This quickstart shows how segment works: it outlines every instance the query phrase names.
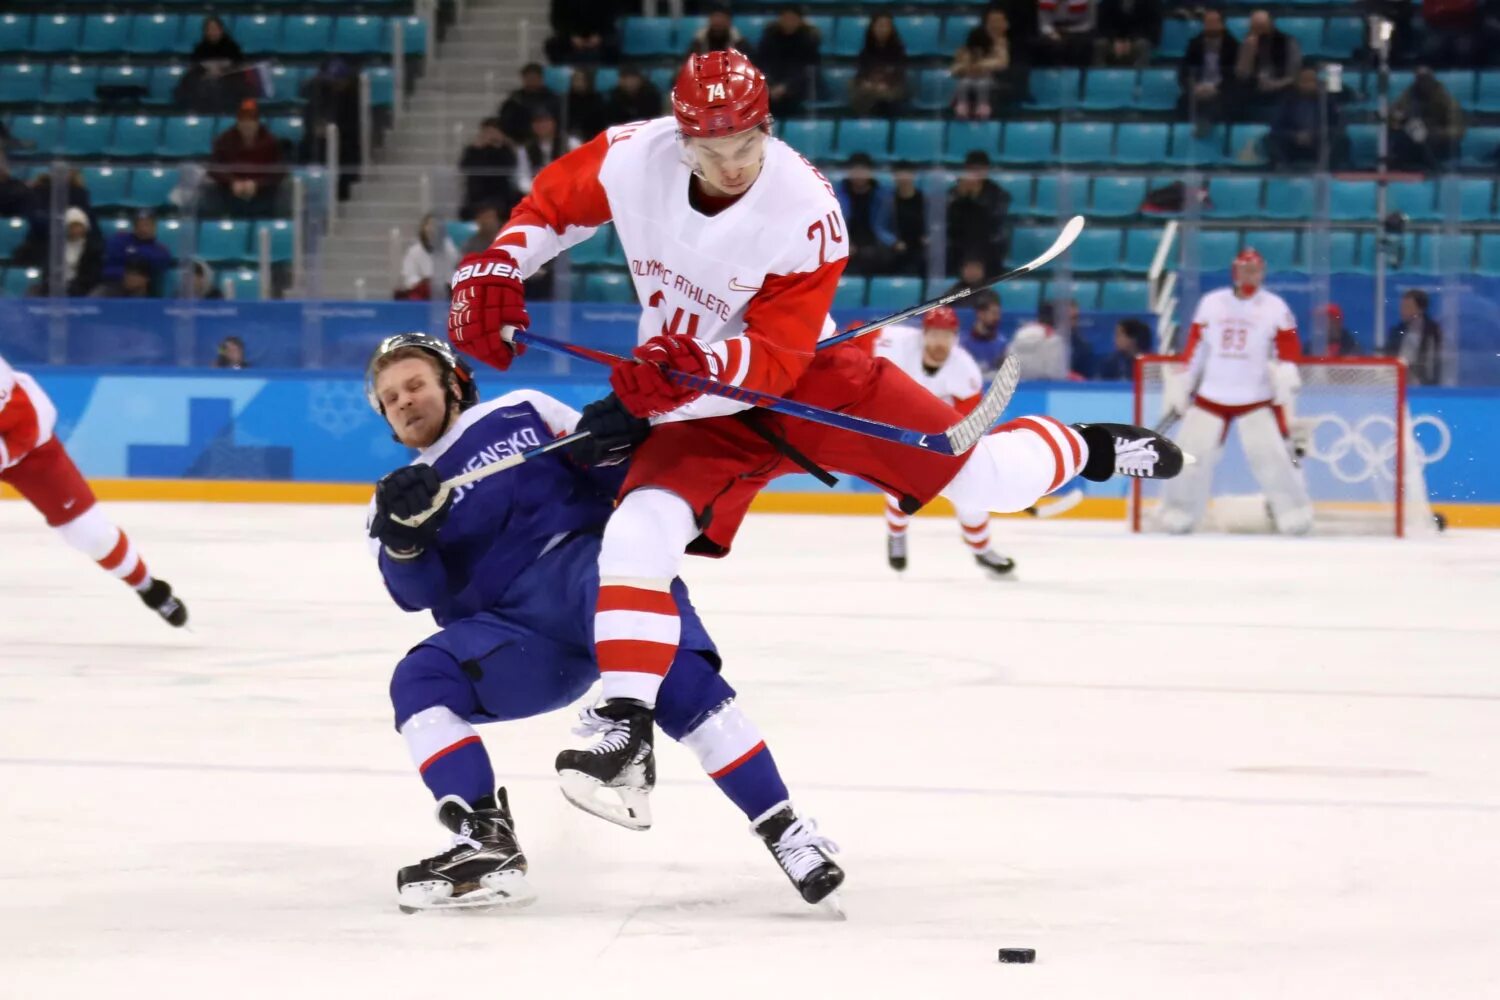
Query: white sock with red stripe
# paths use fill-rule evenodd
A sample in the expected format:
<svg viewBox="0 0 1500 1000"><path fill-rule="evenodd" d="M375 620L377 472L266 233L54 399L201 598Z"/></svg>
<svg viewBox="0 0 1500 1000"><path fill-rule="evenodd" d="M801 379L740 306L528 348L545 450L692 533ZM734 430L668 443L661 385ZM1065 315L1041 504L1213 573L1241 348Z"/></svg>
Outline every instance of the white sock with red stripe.
<svg viewBox="0 0 1500 1000"><path fill-rule="evenodd" d="M902 511L897 500L887 495L885 512L888 535L899 536L906 534L912 516Z"/></svg>
<svg viewBox="0 0 1500 1000"><path fill-rule="evenodd" d="M979 442L957 475L941 492L960 510L984 510L1004 513L1024 510L1077 475L1088 458L1088 446L1077 431L1048 416L1025 416L1004 424Z"/></svg>
<svg viewBox="0 0 1500 1000"><path fill-rule="evenodd" d="M985 508L972 509L964 508L956 508L956 518L960 527L962 537L967 547L977 556L990 550L990 514Z"/></svg>
<svg viewBox="0 0 1500 1000"><path fill-rule="evenodd" d="M66 543L97 563L104 570L138 591L145 591L152 583L147 567L134 548L126 534L105 517L98 507L92 507L77 518L55 529Z"/></svg>
<svg viewBox="0 0 1500 1000"><path fill-rule="evenodd" d="M606 527L599 558L600 586L596 607L594 639L604 699L630 698L654 707L657 692L676 655L682 626L670 591L687 546L699 532L691 507L673 493L656 489L640 489L629 494L612 515Z"/></svg>

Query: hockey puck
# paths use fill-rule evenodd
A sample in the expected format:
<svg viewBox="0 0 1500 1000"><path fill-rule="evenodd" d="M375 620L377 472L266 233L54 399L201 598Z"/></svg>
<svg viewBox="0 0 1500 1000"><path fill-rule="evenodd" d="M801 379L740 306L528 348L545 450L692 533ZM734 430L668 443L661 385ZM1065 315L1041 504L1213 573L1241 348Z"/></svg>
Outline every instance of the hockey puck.
<svg viewBox="0 0 1500 1000"><path fill-rule="evenodd" d="M1020 963L1025 964L1034 962L1036 957L1036 949L1028 948L1000 948L998 954L998 958L1000 963Z"/></svg>

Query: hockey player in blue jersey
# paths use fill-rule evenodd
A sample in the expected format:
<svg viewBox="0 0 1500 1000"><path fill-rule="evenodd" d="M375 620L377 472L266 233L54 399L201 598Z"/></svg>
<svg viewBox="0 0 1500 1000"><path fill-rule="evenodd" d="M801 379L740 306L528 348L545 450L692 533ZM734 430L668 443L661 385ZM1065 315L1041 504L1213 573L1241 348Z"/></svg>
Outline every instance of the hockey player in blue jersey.
<svg viewBox="0 0 1500 1000"><path fill-rule="evenodd" d="M399 334L382 341L367 369L368 397L400 442L419 451L415 461L381 479L373 503L368 533L389 593L403 610L430 610L440 629L401 658L390 684L395 723L454 840L452 849L398 871L398 903L403 910L523 905L535 900L504 787L497 788L490 759L473 724L525 718L561 708L582 696L599 676L593 653L600 539L631 448L650 428L620 408L611 417L609 399L590 405L593 435L571 454L547 454L453 492L436 514L414 527L408 523L435 500L442 480L572 432L581 415L542 393L522 389L480 404L471 370L444 342L422 334ZM745 815L804 899L815 904L828 898L843 880L843 872L829 857L837 848L791 807L787 790L760 732L735 703L735 691L719 674L719 655L678 579L670 591L681 617L682 642L657 704L656 724L695 753L712 780ZM629 828L646 830L651 819L645 793L654 783L654 759L644 760L644 791L598 788L593 796L568 797L581 808ZM590 708L583 713L582 735L609 728Z"/></svg>

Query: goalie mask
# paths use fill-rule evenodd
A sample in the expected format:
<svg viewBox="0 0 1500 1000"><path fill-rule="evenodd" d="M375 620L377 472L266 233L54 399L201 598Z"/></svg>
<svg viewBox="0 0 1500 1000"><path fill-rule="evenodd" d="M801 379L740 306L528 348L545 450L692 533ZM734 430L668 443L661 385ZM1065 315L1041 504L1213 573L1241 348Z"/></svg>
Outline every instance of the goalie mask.
<svg viewBox="0 0 1500 1000"><path fill-rule="evenodd" d="M1263 257L1253 248L1247 247L1236 256L1231 266L1232 281L1236 292L1241 296L1247 298L1255 294L1264 282L1265 274L1265 263Z"/></svg>

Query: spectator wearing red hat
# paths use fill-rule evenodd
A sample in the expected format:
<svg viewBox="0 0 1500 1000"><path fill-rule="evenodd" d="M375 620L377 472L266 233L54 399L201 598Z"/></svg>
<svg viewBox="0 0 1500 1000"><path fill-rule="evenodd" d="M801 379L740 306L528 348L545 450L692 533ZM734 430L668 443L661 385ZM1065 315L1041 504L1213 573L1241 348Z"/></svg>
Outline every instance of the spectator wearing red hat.
<svg viewBox="0 0 1500 1000"><path fill-rule="evenodd" d="M1325 356L1331 358L1359 356L1362 352L1355 336L1345 328L1343 311L1339 305L1330 302L1321 313L1325 321L1326 341Z"/></svg>
<svg viewBox="0 0 1500 1000"><path fill-rule="evenodd" d="M252 99L241 102L235 125L219 136L213 145L209 175L211 183L205 194L205 213L241 216L263 216L275 214L277 194L284 172L283 156L279 139L261 122L257 103Z"/></svg>

